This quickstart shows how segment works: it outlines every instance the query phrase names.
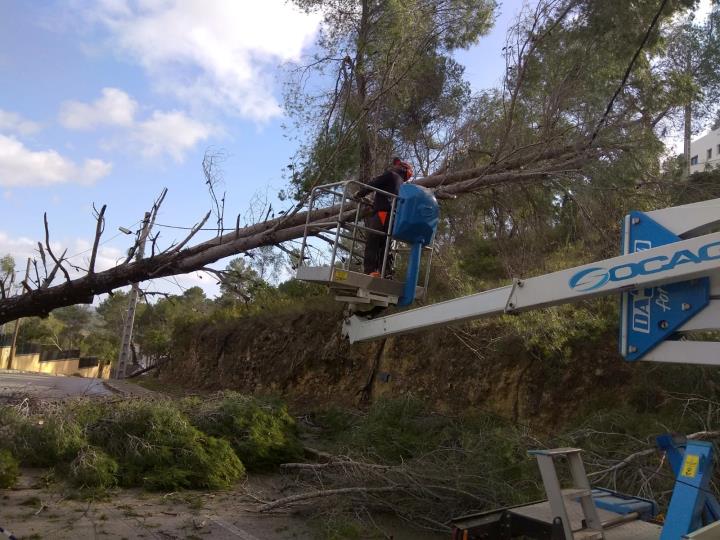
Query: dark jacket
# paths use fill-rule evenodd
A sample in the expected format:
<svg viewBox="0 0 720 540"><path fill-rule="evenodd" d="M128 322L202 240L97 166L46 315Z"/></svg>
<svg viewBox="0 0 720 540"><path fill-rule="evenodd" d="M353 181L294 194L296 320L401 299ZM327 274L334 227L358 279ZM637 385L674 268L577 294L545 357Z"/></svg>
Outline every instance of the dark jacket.
<svg viewBox="0 0 720 540"><path fill-rule="evenodd" d="M392 168L381 175L377 176L368 183L369 186L395 195L399 195L400 187L404 182L403 178ZM387 211L391 210L392 201L391 198L381 193L374 192L373 212ZM361 197L366 195L371 192L371 188L362 188L357 192L356 196Z"/></svg>

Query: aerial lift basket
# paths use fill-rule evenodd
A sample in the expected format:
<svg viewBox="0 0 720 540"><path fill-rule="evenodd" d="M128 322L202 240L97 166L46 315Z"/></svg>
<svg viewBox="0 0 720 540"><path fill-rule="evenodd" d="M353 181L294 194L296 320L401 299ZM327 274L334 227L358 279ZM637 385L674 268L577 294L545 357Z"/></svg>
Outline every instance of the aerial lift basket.
<svg viewBox="0 0 720 540"><path fill-rule="evenodd" d="M337 300L347 303L352 311L363 312L391 305L407 305L426 294L433 251L433 237L438 219L437 203L428 190L411 184L404 184L398 196L355 181L345 181L315 187L311 192L308 211L296 276L298 280L326 285L334 292ZM371 212L371 201L367 199L355 200L355 194L361 189L369 189L373 195L383 194L391 200L387 232L378 231L366 226L365 219ZM363 274L363 256L369 235L381 235L386 237L379 277ZM395 279L394 269L406 268L404 279ZM422 284L417 286L422 269Z"/></svg>

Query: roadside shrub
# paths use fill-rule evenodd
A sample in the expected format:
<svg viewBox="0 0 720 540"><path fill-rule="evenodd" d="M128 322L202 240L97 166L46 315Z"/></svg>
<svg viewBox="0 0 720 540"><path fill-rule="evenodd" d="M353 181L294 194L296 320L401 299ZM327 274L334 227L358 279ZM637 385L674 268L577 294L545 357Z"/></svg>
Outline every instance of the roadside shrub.
<svg viewBox="0 0 720 540"><path fill-rule="evenodd" d="M574 347L586 348L601 342L614 327L616 323L616 309L611 298L596 301L590 306L562 305L543 310L526 312L516 315L506 315L501 318L502 323L521 339L526 349L534 351L545 359L556 359L565 363L573 359Z"/></svg>
<svg viewBox="0 0 720 540"><path fill-rule="evenodd" d="M31 467L49 467L68 463L73 460L81 448L87 444L80 425L74 419L61 408L52 408L42 415L23 417L18 415L12 427L12 443L14 455L18 456L22 464Z"/></svg>
<svg viewBox="0 0 720 540"><path fill-rule="evenodd" d="M20 415L15 407L9 406L0 406L0 449L6 449L16 454L16 440L18 431L22 425L26 422L26 418Z"/></svg>
<svg viewBox="0 0 720 540"><path fill-rule="evenodd" d="M206 435L191 425L186 416L170 401L131 400L114 403L97 422L87 426L88 436L92 444L99 446L119 463L119 482L125 486L141 486L148 489L173 490L184 488L198 488L221 489L227 488L244 475L244 467L227 442Z"/></svg>
<svg viewBox="0 0 720 540"><path fill-rule="evenodd" d="M302 447L298 438L296 424L284 405L229 391L218 394L214 399L202 401L195 399L185 400L184 406L194 425L205 433L228 441L248 470L254 471L271 469L282 463L295 460L302 456Z"/></svg>
<svg viewBox="0 0 720 540"><path fill-rule="evenodd" d="M68 479L74 485L81 488L99 488L104 489L114 487L117 483L118 469L119 467L117 462L100 449L90 446L81 449L75 458L70 464L68 470Z"/></svg>
<svg viewBox="0 0 720 540"><path fill-rule="evenodd" d="M19 474L19 463L8 450L4 449L0 451L0 489L8 489L14 487L17 481Z"/></svg>

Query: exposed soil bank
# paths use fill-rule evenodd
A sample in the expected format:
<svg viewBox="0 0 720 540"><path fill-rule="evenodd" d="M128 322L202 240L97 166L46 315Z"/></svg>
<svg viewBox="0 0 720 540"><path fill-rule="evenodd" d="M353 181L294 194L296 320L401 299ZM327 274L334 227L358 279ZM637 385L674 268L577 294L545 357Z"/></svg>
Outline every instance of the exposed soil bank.
<svg viewBox="0 0 720 540"><path fill-rule="evenodd" d="M596 339L572 342L569 358L542 358L536 351L528 350L500 319L458 327L441 329L388 339L383 347L382 341L351 345L340 336L341 313L330 310L311 310L304 313L269 314L210 323L201 322L188 325L176 336L173 358L160 372L161 380L203 390L232 389L247 393L279 395L302 411L334 404L352 406L383 395L395 396L412 393L428 401L439 410L458 411L471 407L482 408L519 421L531 421L551 427L561 424L570 417L595 409L629 403L637 410L652 409L662 398L663 391L714 391L714 370L693 366L631 364L623 361L617 353L615 332L607 332Z"/></svg>

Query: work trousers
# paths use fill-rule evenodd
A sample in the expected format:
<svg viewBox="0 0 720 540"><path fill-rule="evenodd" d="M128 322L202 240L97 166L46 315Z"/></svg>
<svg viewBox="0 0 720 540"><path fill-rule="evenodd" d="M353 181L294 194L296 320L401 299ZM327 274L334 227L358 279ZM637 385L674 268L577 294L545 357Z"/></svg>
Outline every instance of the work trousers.
<svg viewBox="0 0 720 540"><path fill-rule="evenodd" d="M366 234L366 242L363 265L364 269L364 273L368 274L381 271L383 258L388 238L385 234L375 234L368 232ZM370 229L384 233L388 232L389 212L383 212L380 216L376 211L372 215L365 219L365 226ZM386 275L392 274L390 255L386 265Z"/></svg>

